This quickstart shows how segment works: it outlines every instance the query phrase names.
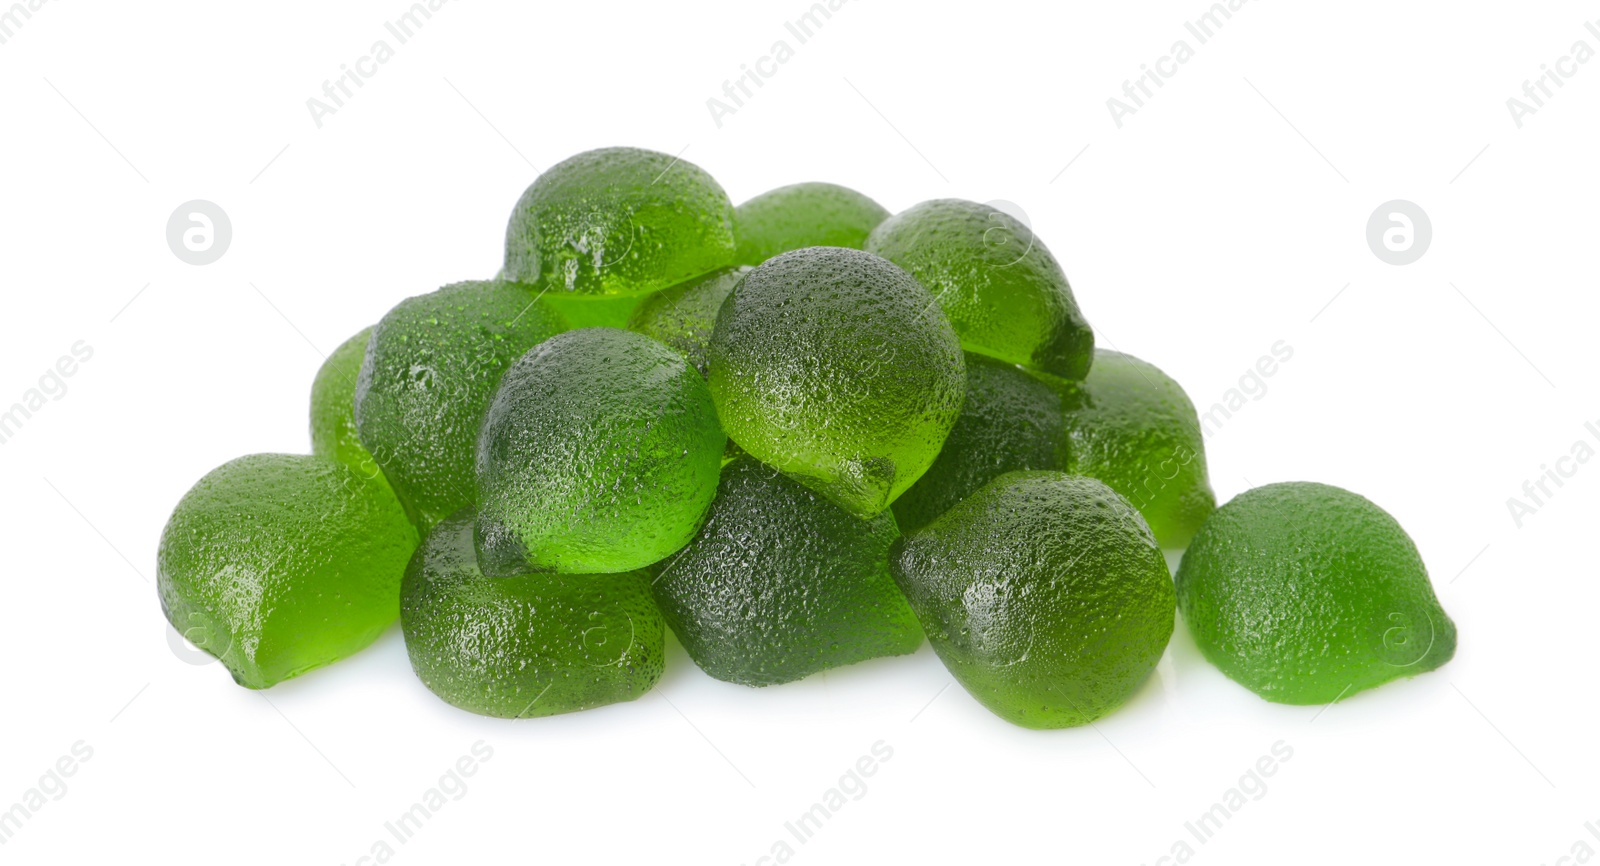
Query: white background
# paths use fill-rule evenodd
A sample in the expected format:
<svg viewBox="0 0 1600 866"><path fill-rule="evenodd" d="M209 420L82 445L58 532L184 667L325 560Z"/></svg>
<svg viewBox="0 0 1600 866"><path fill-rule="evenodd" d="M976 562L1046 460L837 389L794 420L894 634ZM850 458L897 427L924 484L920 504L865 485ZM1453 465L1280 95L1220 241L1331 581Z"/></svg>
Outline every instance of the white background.
<svg viewBox="0 0 1600 866"><path fill-rule="evenodd" d="M1600 461L1583 466L1518 528L1506 503L1600 422L1594 379L1598 61L1587 64L1519 130L1505 103L1588 33L1598 4L1246 3L1207 45L1183 30L1205 2L974 4L848 0L804 46L784 29L806 3L447 4L404 46L384 31L405 3L48 2L0 45L0 404L10 406L80 339L95 353L0 451L5 598L0 604L0 810L10 806L80 739L94 754L0 851L7 862L117 862L144 852L168 862L353 863L479 739L494 750L466 788L395 854L396 862L661 862L754 864L784 838L799 862L1155 863L1183 839L1202 863L1421 861L1556 864L1600 817L1594 730L1596 573L1583 551L1594 535ZM497 271L509 208L539 170L586 148L626 144L679 154L716 175L736 202L791 181L828 180L861 189L895 211L933 196L1016 202L1063 263L1102 344L1145 357L1175 376L1202 407L1220 400L1279 339L1295 354L1207 443L1219 500L1261 483L1310 478L1372 497L1412 532L1461 639L1452 664L1321 709L1265 703L1203 663L1181 624L1159 672L1129 706L1089 728L1031 733L995 719L955 686L929 649L758 691L710 680L673 644L661 685L636 703L516 724L471 716L439 702L411 674L397 628L360 656L258 694L172 649L153 585L157 537L174 502L206 471L238 454L307 450L307 390L323 355L404 297ZM180 263L164 242L167 217L189 199L214 200L232 217L233 247L209 267ZM1432 248L1409 267L1380 263L1363 237L1373 208L1396 197L1419 203L1433 221ZM784 830L881 739L894 756L804 845ZM1294 755L1208 843L1184 830L1280 740ZM305 102L384 37L396 54L319 130ZM1119 130L1105 102L1183 38L1196 54ZM782 38L795 55L719 129L705 102Z"/></svg>

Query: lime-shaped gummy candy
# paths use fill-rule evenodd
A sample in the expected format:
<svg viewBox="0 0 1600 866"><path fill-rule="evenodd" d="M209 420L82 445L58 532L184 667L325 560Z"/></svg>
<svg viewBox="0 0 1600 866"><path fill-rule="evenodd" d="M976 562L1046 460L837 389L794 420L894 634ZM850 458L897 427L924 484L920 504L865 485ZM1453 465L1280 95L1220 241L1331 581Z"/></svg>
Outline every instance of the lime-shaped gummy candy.
<svg viewBox="0 0 1600 866"><path fill-rule="evenodd" d="M570 331L545 341L516 362L506 373L483 422L477 458L479 487L478 547L485 572L497 576L530 570L576 573L616 573L641 568L675 552L695 535L714 495L725 442L705 380L677 352L641 334L616 329L596 328Z"/></svg>
<svg viewBox="0 0 1600 866"><path fill-rule="evenodd" d="M746 268L722 269L659 292L642 300L632 314L627 324L628 329L656 339L679 352L704 376L708 373L707 350L718 314L724 301L750 269Z"/></svg>
<svg viewBox="0 0 1600 866"><path fill-rule="evenodd" d="M354 397L372 328L368 327L349 339L331 353L319 369L313 382L310 412L312 454L344 463L362 474L382 481L383 477L369 451L361 444L354 416Z"/></svg>
<svg viewBox="0 0 1600 866"><path fill-rule="evenodd" d="M652 589L671 627L695 662L717 679L756 686L789 682L825 669L874 658L913 652L922 642L920 626L888 574L887 551L899 534L892 515L885 513L863 520L746 455L727 465L704 529L682 552L658 565Z"/></svg>
<svg viewBox="0 0 1600 866"><path fill-rule="evenodd" d="M1139 509L1164 547L1182 548L1215 508L1215 497L1209 484L1201 427L1194 406L1180 385L1154 366L1129 355L1097 349L1093 366L1085 381L1070 391L1065 419L1071 458L1070 471L1102 480Z"/></svg>
<svg viewBox="0 0 1600 866"><path fill-rule="evenodd" d="M962 410L936 461L921 478L892 505L901 531L907 533L922 527L995 478L1010 471L1063 469L1066 462L1062 396L1057 388L1012 365L970 352L965 355L967 382L966 397Z"/></svg>
<svg viewBox="0 0 1600 866"><path fill-rule="evenodd" d="M566 329L566 321L524 287L505 282L467 282L405 300L387 313L375 328L369 342L356 391L355 416L360 438L423 530L475 500L474 459L480 423L505 368L533 346Z"/></svg>
<svg viewBox="0 0 1600 866"><path fill-rule="evenodd" d="M346 465L316 456L262 454L238 458L208 473L179 501L162 534L158 557L158 590L165 615L181 635L221 660L241 686L263 688L355 653L375 640L398 616L399 585L418 535L388 487L368 481Z"/></svg>
<svg viewBox="0 0 1600 866"><path fill-rule="evenodd" d="M905 535L891 553L891 569L942 661L967 691L998 716L1027 728L1057 728L1087 724L1125 703L1147 677L1163 653L1174 627L1174 589L1161 551L1139 513L1098 480L1045 471L1007 473L970 496L923 529Z"/></svg>
<svg viewBox="0 0 1600 866"><path fill-rule="evenodd" d="M1080 312L1064 273L1052 255L1026 224L995 207L962 200L944 199L925 202L887 219L872 232L865 249L890 260L911 272L937 297L965 348L1068 380L1081 380L1090 368L1094 343L1092 332Z"/></svg>
<svg viewBox="0 0 1600 866"><path fill-rule="evenodd" d="M525 192L514 208L507 232L504 276L559 297L565 294L637 296L663 289L716 269L734 264L733 207L725 192L709 174L693 164L668 154L634 148L606 148L580 153L546 170Z"/></svg>
<svg viewBox="0 0 1600 866"><path fill-rule="evenodd" d="M1269 484L1247 491L1217 509L1192 540L1177 574L1178 599L1184 618L1200 649L1223 673L1270 701L1293 704L1325 704L1396 679L1434 670L1453 658L1457 628L1440 606L1414 543L1392 516L1367 499L1337 487L1307 482Z"/></svg>
<svg viewBox="0 0 1600 866"><path fill-rule="evenodd" d="M652 689L663 671L664 625L642 573L606 575L530 574L498 578L485 577L477 567L471 511L464 511L437 525L411 560L400 595L401 615L407 650L415 671L427 688L452 705L479 714L508 718L545 716L636 699Z"/></svg>
<svg viewBox="0 0 1600 866"><path fill-rule="evenodd" d="M736 262L743 265L757 265L776 255L805 247L828 246L862 249L870 232L890 215L883 207L865 195L845 187L829 183L807 182L774 189L746 201L735 209Z"/></svg>
<svg viewBox="0 0 1600 866"><path fill-rule="evenodd" d="M751 270L727 299L717 320L708 351L711 389L724 430L747 452L863 517L879 513L920 477L935 459L960 410L967 382L959 342L932 295L905 271L874 255L844 248L818 247L784 253Z"/></svg>

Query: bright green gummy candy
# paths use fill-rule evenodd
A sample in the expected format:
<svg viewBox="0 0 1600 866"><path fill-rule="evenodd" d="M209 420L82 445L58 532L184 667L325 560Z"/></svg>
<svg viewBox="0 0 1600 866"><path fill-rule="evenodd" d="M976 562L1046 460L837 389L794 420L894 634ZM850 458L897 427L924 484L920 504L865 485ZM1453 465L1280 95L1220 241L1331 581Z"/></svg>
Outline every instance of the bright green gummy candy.
<svg viewBox="0 0 1600 866"><path fill-rule="evenodd" d="M905 271L876 256L856 250L820 246L775 256L751 271L723 305L709 347L710 386L724 429L746 452L788 474L861 517L880 513L931 466L960 411L967 383L959 341L932 296Z"/></svg>
<svg viewBox="0 0 1600 866"><path fill-rule="evenodd" d="M651 597L647 577L641 572L611 575L530 574L490 579L479 571L474 550L472 512L466 510L437 525L412 559L399 595L406 646L414 670L429 689L452 705L481 715L528 719L637 699L653 687L664 669L664 623Z"/></svg>
<svg viewBox="0 0 1600 866"><path fill-rule="evenodd" d="M398 592L407 561L417 543L417 533L388 487L367 481L346 465L317 456L261 454L236 459L206 474L180 501L164 529L158 555L158 588L164 612L175 629L193 643L222 660L240 685L260 689L348 656L373 642L398 615Z"/></svg>
<svg viewBox="0 0 1600 866"><path fill-rule="evenodd" d="M1180 385L1154 366L1132 356L1097 349L1094 364L1085 381L1069 394L1066 418L1072 472L1102 480L1139 509L1164 547L1183 548L1216 506L1207 471L1203 436L1195 408Z"/></svg>
<svg viewBox="0 0 1600 866"><path fill-rule="evenodd" d="M747 455L727 465L704 529L681 553L657 566L653 592L671 627L697 665L717 679L758 687L792 681L822 670L874 658L914 652L922 641L921 628L888 574L887 552L899 533L890 513L863 521Z"/></svg>
<svg viewBox="0 0 1600 866"><path fill-rule="evenodd" d="M1309 482L1277 483L1249 490L1216 510L1190 543L1177 574L1178 599L1184 618L1200 649L1224 674L1270 701L1292 704L1326 704L1390 681L1437 669L1454 657L1457 628L1438 603L1421 557L1409 536L1390 515L1366 498L1336 487Z"/></svg>
<svg viewBox="0 0 1600 866"><path fill-rule="evenodd" d="M557 294L637 296L673 286L688 279L734 263L733 208L725 192L709 174L693 164L664 153L632 148L605 148L578 154L548 169L526 190L512 213L507 232L505 277Z"/></svg>
<svg viewBox="0 0 1600 866"><path fill-rule="evenodd" d="M633 312L627 324L628 329L653 338L678 351L704 376L708 372L707 349L719 311L725 299L742 280L750 268L729 268L719 270L663 291L644 299Z"/></svg>
<svg viewBox="0 0 1600 866"><path fill-rule="evenodd" d="M735 210L736 261L743 265L757 265L776 255L805 247L828 246L862 249L871 230L890 216L887 210L867 196L845 187L829 183L809 182L782 187L764 193L739 205Z"/></svg>
<svg viewBox="0 0 1600 866"><path fill-rule="evenodd" d="M474 457L480 422L504 370L527 350L567 327L565 320L523 286L501 282L468 282L447 286L433 293L409 298L392 309L376 326L367 349L356 392L355 417L361 440L424 530L475 499Z"/></svg>
<svg viewBox="0 0 1600 866"><path fill-rule="evenodd" d="M372 330L369 326L334 349L319 369L313 383L310 409L312 454L344 463L367 477L383 480L381 472L367 449L361 444L354 417L355 392L368 341Z"/></svg>
<svg viewBox="0 0 1600 866"><path fill-rule="evenodd" d="M483 423L477 458L479 487L478 548L484 572L498 576L531 570L573 573L615 573L642 568L677 551L695 535L714 495L725 442L705 380L677 352L643 335L617 329L593 328L566 332L540 344L507 370Z"/></svg>
<svg viewBox="0 0 1600 866"><path fill-rule="evenodd" d="M1090 368L1094 343L1092 332L1080 312L1066 277L1052 255L1026 224L993 207L964 200L946 199L923 202L882 222L870 235L865 249L906 268L938 298L965 348L1068 380L1081 380Z"/></svg>
<svg viewBox="0 0 1600 866"><path fill-rule="evenodd" d="M1139 513L1098 480L1046 471L1006 473L922 529L906 535L891 552L891 567L937 652L956 679L979 701L1002 718L1029 729L1080 726L1105 715L1128 700L1158 662L1174 629L1174 589L1161 551Z"/></svg>
<svg viewBox="0 0 1600 866"><path fill-rule="evenodd" d="M935 463L892 506L902 532L909 533L924 526L993 479L1009 471L1064 469L1066 444L1062 397L1058 389L1009 364L970 352L965 355L967 383L966 398L960 414Z"/></svg>
<svg viewBox="0 0 1600 866"><path fill-rule="evenodd" d="M544 294L542 300L565 318L570 328L603 327L624 328L634 311L645 297L640 295L623 297L550 292Z"/></svg>

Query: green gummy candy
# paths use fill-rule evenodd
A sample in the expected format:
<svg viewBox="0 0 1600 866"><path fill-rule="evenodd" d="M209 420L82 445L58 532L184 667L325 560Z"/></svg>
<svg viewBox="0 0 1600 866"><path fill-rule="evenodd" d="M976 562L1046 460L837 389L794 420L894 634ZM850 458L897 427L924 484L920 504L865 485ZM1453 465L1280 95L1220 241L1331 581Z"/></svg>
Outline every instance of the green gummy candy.
<svg viewBox="0 0 1600 866"><path fill-rule="evenodd" d="M623 297L546 292L542 298L543 302L563 316L570 328L605 327L624 328L634 311L646 296L627 296Z"/></svg>
<svg viewBox="0 0 1600 866"><path fill-rule="evenodd" d="M887 219L872 232L865 249L906 268L936 296L966 349L1069 380L1081 380L1090 368L1094 343L1092 332L1080 312L1068 282L1055 258L1025 223L990 206L962 200L946 199L924 202Z"/></svg>
<svg viewBox="0 0 1600 866"><path fill-rule="evenodd" d="M436 526L410 561L399 596L406 646L413 668L425 686L451 705L474 713L505 718L528 718L563 713L637 699L652 688L663 672L665 624L651 597L647 577L641 572L609 575L530 574L497 578L486 577L476 565L471 511L463 511Z"/></svg>
<svg viewBox="0 0 1600 866"><path fill-rule="evenodd" d="M708 348L709 382L724 429L750 455L788 474L859 516L871 516L884 510L931 466L960 412L967 380L959 341L930 293L904 270L876 256L856 250L824 247L797 250L770 259L749 272L723 305Z"/></svg>
<svg viewBox="0 0 1600 866"><path fill-rule="evenodd" d="M688 279L734 263L733 208L725 192L709 174L693 164L667 154L632 148L605 148L578 154L548 169L526 190L514 209L507 229L505 278L557 294L636 296L664 289Z"/></svg>
<svg viewBox="0 0 1600 866"><path fill-rule="evenodd" d="M316 456L261 454L238 458L208 473L179 501L162 534L158 556L158 588L163 610L175 629L200 648L221 659L240 686L261 689L351 655L374 641L397 617L400 582L418 535L388 487L366 480L344 464Z"/></svg>
<svg viewBox="0 0 1600 866"><path fill-rule="evenodd" d="M737 247L736 262L742 265L758 265L775 255L806 247L827 246L863 249L871 230L889 217L888 211L870 198L849 188L829 183L809 182L780 187L762 194L739 205L735 211L734 224Z"/></svg>
<svg viewBox="0 0 1600 866"><path fill-rule="evenodd" d="M726 298L741 281L750 268L730 268L719 270L657 293L640 302L627 323L627 328L655 339L678 351L704 376L708 373L707 350L719 311Z"/></svg>
<svg viewBox="0 0 1600 866"><path fill-rule="evenodd" d="M423 530L475 501L474 457L480 424L504 370L527 350L567 327L565 320L524 287L505 282L465 282L405 300L387 313L374 329L361 370L355 397L355 419L361 440Z"/></svg>
<svg viewBox="0 0 1600 866"><path fill-rule="evenodd" d="M1162 553L1139 513L1100 481L1043 470L1004 474L922 529L905 535L890 553L891 568L936 651L952 674L978 701L1003 719L1028 728L1072 727L1094 721L1128 701L1158 662L1174 629L1175 595Z"/></svg>
<svg viewBox="0 0 1600 866"><path fill-rule="evenodd" d="M597 328L565 332L542 343L508 368L484 420L478 447L478 548L485 573L500 576L528 570L574 573L614 573L639 569L677 551L695 535L715 493L725 442L705 380L677 352L643 335L617 329Z"/></svg>
<svg viewBox="0 0 1600 866"><path fill-rule="evenodd" d="M1086 380L1069 395L1065 421L1071 457L1070 471L1102 480L1139 509L1164 547L1182 548L1217 506L1208 478L1203 436L1196 410L1180 385L1154 366L1131 356L1099 349Z"/></svg>
<svg viewBox="0 0 1600 866"><path fill-rule="evenodd" d="M966 398L960 414L935 463L892 506L902 532L909 533L924 526L993 479L1010 471L1064 469L1066 462L1062 396L1057 388L1009 364L970 352L965 355L967 383Z"/></svg>
<svg viewBox="0 0 1600 866"><path fill-rule="evenodd" d="M789 682L829 668L915 651L922 641L920 626L888 574L887 552L900 533L888 512L867 520L857 518L794 481L746 456L727 465L703 530L681 553L657 566L652 590L670 626L695 662L716 679L755 686Z"/></svg>
<svg viewBox="0 0 1600 866"><path fill-rule="evenodd" d="M1337 487L1307 482L1269 484L1247 491L1216 510L1192 540L1177 574L1178 599L1185 621L1204 655L1229 677L1269 701L1291 704L1326 704L1395 679L1434 670L1454 657L1457 628L1439 604L1415 544L1392 516L1367 499Z"/></svg>
<svg viewBox="0 0 1600 866"><path fill-rule="evenodd" d="M312 454L345 463L364 476L382 481L383 477L369 451L361 444L354 416L355 393L371 330L370 326L344 342L328 356L316 375L312 389L310 414Z"/></svg>

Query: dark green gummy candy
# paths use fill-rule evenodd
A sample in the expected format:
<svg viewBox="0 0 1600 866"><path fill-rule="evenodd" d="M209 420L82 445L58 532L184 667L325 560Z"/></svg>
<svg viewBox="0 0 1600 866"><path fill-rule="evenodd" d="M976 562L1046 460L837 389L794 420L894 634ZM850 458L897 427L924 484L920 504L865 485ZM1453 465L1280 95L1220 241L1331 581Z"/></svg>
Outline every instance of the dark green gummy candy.
<svg viewBox="0 0 1600 866"><path fill-rule="evenodd" d="M757 265L776 255L801 248L830 246L863 249L869 233L889 216L888 211L867 196L845 187L829 183L807 182L770 190L738 206L735 211L735 231L738 265Z"/></svg>
<svg viewBox="0 0 1600 866"><path fill-rule="evenodd" d="M725 466L717 495L703 530L681 553L657 566L653 592L669 624L695 662L716 679L755 686L789 682L829 668L915 651L923 639L917 621L888 574L887 551L899 534L888 512L863 521L747 455Z"/></svg>
<svg viewBox="0 0 1600 866"><path fill-rule="evenodd" d="M466 510L437 525L409 563L399 598L408 657L422 682L446 702L474 713L505 718L528 718L568 712L636 699L652 689L664 669L664 625L643 572L608 575L529 574L499 578L483 576L475 561L472 512Z"/></svg>
<svg viewBox="0 0 1600 866"><path fill-rule="evenodd" d="M507 370L483 422L477 460L479 488L478 547L485 572L499 577L528 569L572 573L616 573L644 567L675 552L694 536L714 496L725 443L706 382L679 354L659 342L634 332L605 328L569 331L542 343Z"/></svg>
<svg viewBox="0 0 1600 866"><path fill-rule="evenodd" d="M909 533L924 526L993 479L1010 471L1061 469L1065 467L1066 447L1062 397L1057 388L1007 363L970 352L966 354L967 391L964 406L935 463L892 506L902 532Z"/></svg>

